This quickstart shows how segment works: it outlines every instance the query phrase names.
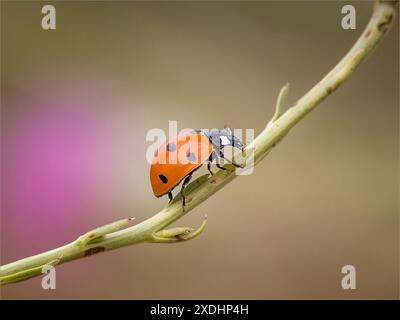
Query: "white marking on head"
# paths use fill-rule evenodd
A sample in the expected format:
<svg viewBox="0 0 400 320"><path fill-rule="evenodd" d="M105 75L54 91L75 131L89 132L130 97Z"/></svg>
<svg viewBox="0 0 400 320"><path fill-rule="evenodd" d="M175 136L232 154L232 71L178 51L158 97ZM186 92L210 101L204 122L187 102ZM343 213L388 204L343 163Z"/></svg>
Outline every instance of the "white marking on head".
<svg viewBox="0 0 400 320"><path fill-rule="evenodd" d="M229 139L225 136L220 136L221 141L221 145L225 146L230 145L231 145L231 143Z"/></svg>

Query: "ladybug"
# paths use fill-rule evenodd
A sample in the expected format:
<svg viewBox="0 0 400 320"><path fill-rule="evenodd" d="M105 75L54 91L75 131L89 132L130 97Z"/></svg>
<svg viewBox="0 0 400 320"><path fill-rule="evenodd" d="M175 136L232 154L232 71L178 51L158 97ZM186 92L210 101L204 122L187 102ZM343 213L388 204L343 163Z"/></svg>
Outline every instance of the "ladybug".
<svg viewBox="0 0 400 320"><path fill-rule="evenodd" d="M211 163L216 159L216 166L222 170L228 170L219 164L219 157L227 160L237 167L240 167L224 157L223 150L224 146L230 146L237 148L243 152L244 147L241 141L228 129L218 130L219 129L203 130L187 129L182 131L162 144L155 152L153 161L150 168L150 179L154 195L160 197L168 194L169 202L173 200L172 190L183 181L180 192L183 200L183 210L185 209L186 199L183 191L190 181L194 172L207 162L207 168L211 175L214 175L211 169Z"/></svg>

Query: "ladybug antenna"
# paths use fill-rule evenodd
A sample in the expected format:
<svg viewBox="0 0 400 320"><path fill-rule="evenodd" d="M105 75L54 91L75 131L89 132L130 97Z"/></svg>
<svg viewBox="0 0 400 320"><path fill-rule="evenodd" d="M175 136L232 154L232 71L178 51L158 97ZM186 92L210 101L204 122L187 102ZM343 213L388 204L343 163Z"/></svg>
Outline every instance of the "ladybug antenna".
<svg viewBox="0 0 400 320"><path fill-rule="evenodd" d="M225 123L224 128L226 132L227 130L228 134L232 134L232 132L230 128L229 129L228 124L227 126Z"/></svg>

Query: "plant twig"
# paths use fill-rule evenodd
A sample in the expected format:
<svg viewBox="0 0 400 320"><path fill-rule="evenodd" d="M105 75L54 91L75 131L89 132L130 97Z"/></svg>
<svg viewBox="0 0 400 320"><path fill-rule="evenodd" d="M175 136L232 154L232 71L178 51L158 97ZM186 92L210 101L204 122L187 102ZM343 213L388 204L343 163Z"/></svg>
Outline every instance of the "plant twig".
<svg viewBox="0 0 400 320"><path fill-rule="evenodd" d="M148 219L136 225L120 230L127 225L130 219L124 219L103 227L98 228L80 237L75 241L59 248L1 266L0 271L1 284L5 284L24 280L41 274L41 267L47 264L60 264L95 254L139 243L148 242L165 243L178 242L192 239L203 231L205 226L205 220L197 231L187 227L181 227L163 230L169 225L210 197L236 177L234 165L226 164L227 170L220 170L213 176L203 175L190 184L186 189L187 205L184 213L182 209L181 200L179 195L161 211ZM284 87L281 91L273 118L264 129L246 149L245 159L247 166L258 164L268 153L289 131L296 124L342 84L354 71L380 41L391 25L395 14L397 1L376 1L372 16L365 30L351 49L331 71L293 106L281 115L281 109L286 97L288 88ZM255 160L253 164L249 159Z"/></svg>
<svg viewBox="0 0 400 320"><path fill-rule="evenodd" d="M282 114L282 110L284 106L285 105L289 90L289 83L288 83L280 90L276 104L275 113L269 123L270 124L271 124L277 120L281 115Z"/></svg>

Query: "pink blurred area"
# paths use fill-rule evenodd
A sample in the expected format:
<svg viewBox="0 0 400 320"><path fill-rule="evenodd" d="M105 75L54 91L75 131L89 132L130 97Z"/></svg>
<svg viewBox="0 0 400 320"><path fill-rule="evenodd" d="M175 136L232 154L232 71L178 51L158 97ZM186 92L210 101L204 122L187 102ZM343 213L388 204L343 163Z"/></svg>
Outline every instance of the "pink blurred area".
<svg viewBox="0 0 400 320"><path fill-rule="evenodd" d="M27 255L50 248L49 239L62 242L70 241L88 228L96 226L98 220L111 221L116 192L120 192L122 197L126 188L129 166L123 166L128 160L134 162L135 155L135 136L129 133L137 123L135 114L131 112L132 98L109 82L99 77L84 75L77 72L62 77L49 75L26 84L22 92L5 99L3 107L3 142L2 146L3 158L2 168L3 190L2 216L3 236L15 248L4 253L5 259L2 263L22 257L15 253Z"/></svg>

